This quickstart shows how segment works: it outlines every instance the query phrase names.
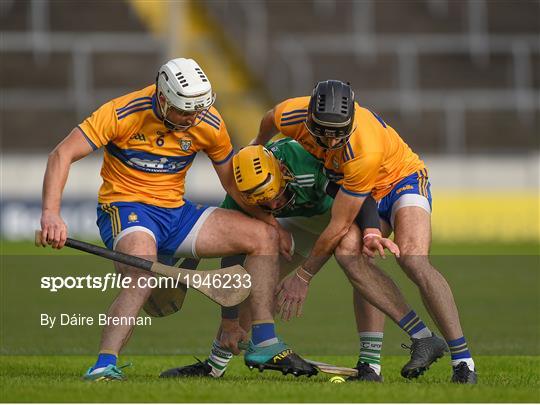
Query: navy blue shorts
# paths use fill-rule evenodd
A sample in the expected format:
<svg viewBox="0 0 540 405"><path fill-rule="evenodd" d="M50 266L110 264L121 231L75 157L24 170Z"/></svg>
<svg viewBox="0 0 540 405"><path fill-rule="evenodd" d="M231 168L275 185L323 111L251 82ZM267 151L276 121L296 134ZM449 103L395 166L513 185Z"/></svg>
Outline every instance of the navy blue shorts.
<svg viewBox="0 0 540 405"><path fill-rule="evenodd" d="M99 204L97 208L97 222L103 242L110 249L114 249L119 240L124 236L135 231L145 232L152 236L155 241L159 255L182 257L196 257L195 246L196 237L200 227L214 208L203 205L196 205L185 199L185 204L177 208L164 208L137 202L116 202L105 204Z"/></svg>
<svg viewBox="0 0 540 405"><path fill-rule="evenodd" d="M407 206L417 206L423 208L430 213L432 209L432 198L430 188L430 184L426 168L404 178L393 186L391 192L381 199L378 203L378 211L380 217L393 227L395 214L399 208Z"/></svg>

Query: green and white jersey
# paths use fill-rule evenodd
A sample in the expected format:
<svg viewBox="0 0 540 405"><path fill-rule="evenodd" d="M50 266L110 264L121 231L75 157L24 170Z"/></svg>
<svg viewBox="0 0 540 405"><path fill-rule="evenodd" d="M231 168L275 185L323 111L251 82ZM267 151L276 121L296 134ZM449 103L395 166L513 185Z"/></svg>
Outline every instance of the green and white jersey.
<svg viewBox="0 0 540 405"><path fill-rule="evenodd" d="M325 191L328 180L323 171L323 164L309 153L296 141L290 138L283 138L274 142L270 142L264 146L271 151L275 157L281 161L290 171L295 179L289 183L289 187L295 194L295 198L294 203L279 212L278 217L310 217L315 215L319 215L329 210L334 200L327 195ZM235 202L233 198L228 195L219 207L223 208L241 210L240 206Z"/></svg>

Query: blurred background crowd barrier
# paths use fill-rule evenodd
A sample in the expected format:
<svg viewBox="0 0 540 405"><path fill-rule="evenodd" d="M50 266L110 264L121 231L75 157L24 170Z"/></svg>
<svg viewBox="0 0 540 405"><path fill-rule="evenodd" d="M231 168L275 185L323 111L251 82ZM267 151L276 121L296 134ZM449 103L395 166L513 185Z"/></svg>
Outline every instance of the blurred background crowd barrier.
<svg viewBox="0 0 540 405"><path fill-rule="evenodd" d="M224 1L131 1L1 0L0 5L0 126L2 170L1 232L4 239L28 239L39 224L41 185L48 152L95 108L110 99L153 83L158 66L171 57L193 57L203 66L217 93L217 104L237 148L246 144L256 133L263 113L285 98L309 94L316 80L337 79L351 82L359 103L379 113L428 164L434 198L433 227L436 241L473 240L539 241L540 101L540 0L490 0ZM73 235L97 239L95 205L99 185L100 151L74 165L65 191L64 216ZM187 180L187 197L199 202L218 203L223 196L222 188L207 158L198 156Z"/></svg>

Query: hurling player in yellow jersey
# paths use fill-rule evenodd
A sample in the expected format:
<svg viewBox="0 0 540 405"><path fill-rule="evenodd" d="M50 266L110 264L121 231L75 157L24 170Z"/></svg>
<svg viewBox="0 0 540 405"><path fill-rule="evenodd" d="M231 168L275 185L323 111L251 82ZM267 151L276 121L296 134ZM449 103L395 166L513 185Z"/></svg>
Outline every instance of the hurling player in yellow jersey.
<svg viewBox="0 0 540 405"><path fill-rule="evenodd" d="M74 129L50 154L44 180L41 224L43 240L60 249L66 241L67 229L60 215L61 198L71 164L100 148L105 149L101 174L103 181L98 198L98 225L103 242L108 248L154 260L158 257L212 257L243 253L248 255L245 266L251 276L251 292L249 304L255 319L251 332L251 362L262 364L270 362L274 369L288 371L297 375L312 374L317 371L276 337L273 319L274 292L279 272L279 252L290 258L290 235L280 227L272 216L257 208L244 207L255 219L238 212L194 204L183 198L186 173L198 152L202 151L208 155L225 190L242 205L242 200L235 186L232 169L233 148L223 120L213 106L215 97L208 79L195 60L179 58L168 62L160 68L154 84L106 103ZM104 327L97 362L85 373L85 379L97 381L123 379L123 372L116 365L118 355L132 333L133 325L110 325ZM140 281L152 276L145 272L125 265L115 264L117 271L132 278L132 285L120 292L108 310L108 316L136 317L151 293ZM237 342L246 338L246 334L236 323L223 320L221 340L229 350L239 354Z"/></svg>
<svg viewBox="0 0 540 405"><path fill-rule="evenodd" d="M359 255L363 244L380 235L366 235L362 238L358 228L353 222L367 196L371 195L378 201L379 213L388 234L393 230L396 242L401 252L398 262L409 277L419 288L424 303L445 338L446 343L428 329L413 311L401 314L399 324L412 337L411 360L400 371L405 378L417 378L438 358L443 356L447 344L451 351L453 371L452 381L459 383L476 383L474 364L461 328L458 313L450 287L444 278L429 262L429 253L431 238L431 195L426 166L390 126L376 114L356 103L350 85L336 80L328 80L317 84L311 96L288 99L276 106L263 117L255 143L263 145L279 132L298 141L305 149L323 163L327 176L341 185L332 207L332 219L316 242L310 255L298 270L312 278L333 253L342 266L353 259L356 263L358 283L368 283L377 272ZM309 285L293 275L282 282L279 304L287 314L297 312L305 299ZM378 275L379 279L364 296L385 294L392 290L391 280ZM368 310L371 315L369 331L380 329L384 319L382 313ZM356 293L355 300L362 300Z"/></svg>

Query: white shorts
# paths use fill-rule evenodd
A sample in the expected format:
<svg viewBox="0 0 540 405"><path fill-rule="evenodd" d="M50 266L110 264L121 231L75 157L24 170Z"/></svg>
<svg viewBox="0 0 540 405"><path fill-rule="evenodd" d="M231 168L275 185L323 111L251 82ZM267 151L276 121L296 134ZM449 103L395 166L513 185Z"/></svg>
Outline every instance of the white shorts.
<svg viewBox="0 0 540 405"><path fill-rule="evenodd" d="M310 217L301 217L279 218L277 219L284 228L292 234L295 252L305 258L307 258L312 249L315 242L326 227L330 221L331 215L330 209L327 212L321 215Z"/></svg>

